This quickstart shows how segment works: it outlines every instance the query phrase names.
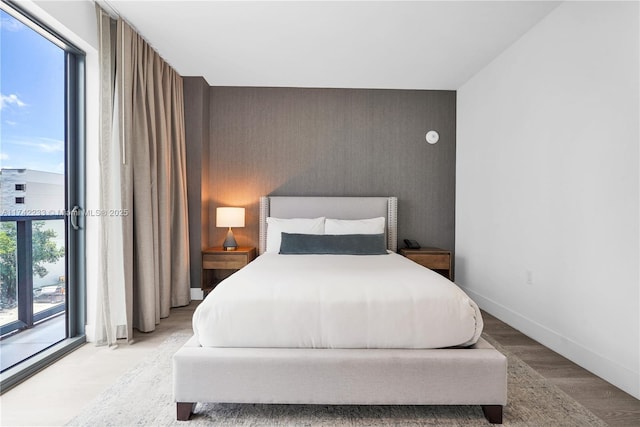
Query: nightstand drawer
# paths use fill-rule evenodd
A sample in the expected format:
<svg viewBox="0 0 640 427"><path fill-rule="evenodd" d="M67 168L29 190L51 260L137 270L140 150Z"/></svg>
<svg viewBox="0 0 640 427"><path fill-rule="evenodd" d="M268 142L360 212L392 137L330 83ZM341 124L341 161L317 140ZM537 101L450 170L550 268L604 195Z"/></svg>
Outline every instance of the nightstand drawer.
<svg viewBox="0 0 640 427"><path fill-rule="evenodd" d="M439 273L451 280L453 280L452 260L452 255L451 251L438 248L425 248L415 249L403 248L399 250L400 254L417 263L423 266Z"/></svg>
<svg viewBox="0 0 640 427"><path fill-rule="evenodd" d="M417 263L431 269L444 269L448 270L450 267L450 255L446 254L410 254L406 257Z"/></svg>
<svg viewBox="0 0 640 427"><path fill-rule="evenodd" d="M245 266L248 262L246 254L231 254L227 255L213 254L203 254L203 268L208 269L240 269Z"/></svg>
<svg viewBox="0 0 640 427"><path fill-rule="evenodd" d="M226 251L221 247L213 247L202 250L202 280L201 287L204 292L205 297L220 281L249 264L256 257L256 252L254 247L240 247L236 250L232 251Z"/></svg>

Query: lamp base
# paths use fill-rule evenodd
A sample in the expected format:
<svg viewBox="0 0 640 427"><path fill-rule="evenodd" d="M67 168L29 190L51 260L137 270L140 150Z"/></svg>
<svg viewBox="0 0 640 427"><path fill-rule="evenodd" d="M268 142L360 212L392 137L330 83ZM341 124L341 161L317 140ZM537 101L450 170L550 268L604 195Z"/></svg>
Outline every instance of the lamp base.
<svg viewBox="0 0 640 427"><path fill-rule="evenodd" d="M233 251L237 249L237 243L232 232L231 227L230 227L227 234L226 238L223 244L223 249L226 251Z"/></svg>

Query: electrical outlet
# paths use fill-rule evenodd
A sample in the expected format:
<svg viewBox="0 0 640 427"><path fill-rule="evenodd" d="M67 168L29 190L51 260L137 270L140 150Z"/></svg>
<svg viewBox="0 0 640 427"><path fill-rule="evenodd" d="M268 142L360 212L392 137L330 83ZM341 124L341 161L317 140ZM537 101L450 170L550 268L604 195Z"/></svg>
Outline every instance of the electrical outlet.
<svg viewBox="0 0 640 427"><path fill-rule="evenodd" d="M530 270L526 270L525 275L525 283L528 285L533 285L533 272Z"/></svg>

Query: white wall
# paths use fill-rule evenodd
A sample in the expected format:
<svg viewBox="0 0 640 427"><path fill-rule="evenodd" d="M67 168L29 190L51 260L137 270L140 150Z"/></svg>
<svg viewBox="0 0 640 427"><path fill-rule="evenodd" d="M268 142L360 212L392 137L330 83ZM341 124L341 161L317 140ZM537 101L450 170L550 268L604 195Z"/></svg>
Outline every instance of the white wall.
<svg viewBox="0 0 640 427"><path fill-rule="evenodd" d="M639 192L639 4L635 2L565 2L459 89L457 117L456 280L485 310L640 399Z"/></svg>
<svg viewBox="0 0 640 427"><path fill-rule="evenodd" d="M34 3L46 13L45 19L52 19L51 23L57 31L81 48L87 50L87 47L98 50L98 34L95 7L94 2L90 0L59 1L51 0L37 0L32 3ZM18 2L22 5L23 1Z"/></svg>

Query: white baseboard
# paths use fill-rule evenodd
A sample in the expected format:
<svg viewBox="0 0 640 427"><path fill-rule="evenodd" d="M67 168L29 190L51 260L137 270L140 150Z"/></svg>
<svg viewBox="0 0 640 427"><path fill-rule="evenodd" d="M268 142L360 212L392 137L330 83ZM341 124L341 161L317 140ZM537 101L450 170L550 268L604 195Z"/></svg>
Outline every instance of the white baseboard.
<svg viewBox="0 0 640 427"><path fill-rule="evenodd" d="M191 296L191 300L202 300L204 299L204 295L202 290L198 288L190 288Z"/></svg>
<svg viewBox="0 0 640 427"><path fill-rule="evenodd" d="M85 333L86 341L89 342L94 342L95 340L95 325L91 324L86 324L85 327Z"/></svg>
<svg viewBox="0 0 640 427"><path fill-rule="evenodd" d="M562 335L506 307L467 288L462 288L482 309L542 344L635 397L640 400L640 373L631 370L607 358L602 356Z"/></svg>

